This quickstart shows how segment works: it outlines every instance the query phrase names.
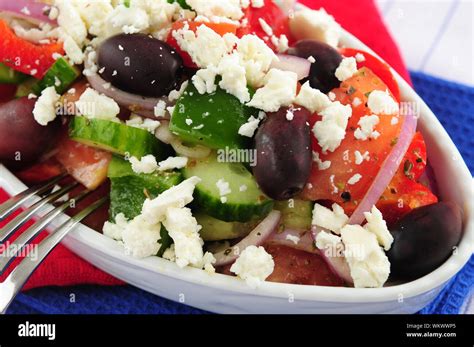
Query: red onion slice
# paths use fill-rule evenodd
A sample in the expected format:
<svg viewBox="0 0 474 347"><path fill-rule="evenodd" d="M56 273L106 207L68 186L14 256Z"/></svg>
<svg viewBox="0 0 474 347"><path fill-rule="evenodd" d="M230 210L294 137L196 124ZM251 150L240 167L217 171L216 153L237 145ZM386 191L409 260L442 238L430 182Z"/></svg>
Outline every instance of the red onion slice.
<svg viewBox="0 0 474 347"><path fill-rule="evenodd" d="M15 16L36 22L47 22L52 24L56 24L56 21L49 19L48 14L48 10L52 7L46 4L34 1L22 0L0 0L0 12L6 12L15 15Z"/></svg>
<svg viewBox="0 0 474 347"><path fill-rule="evenodd" d="M281 215L279 211L274 210L268 214L248 235L235 245L215 254L216 262L213 266L220 266L229 264L235 261L243 250L250 245L258 246L264 243L271 235L277 227L279 223Z"/></svg>
<svg viewBox="0 0 474 347"><path fill-rule="evenodd" d="M296 249L302 250L310 253L314 253L318 254L319 250L315 246L313 238L311 232L305 231L301 231L289 229L286 229L282 232L277 232L272 234L267 241L269 243L281 245L290 247ZM297 240L295 239L299 237L299 241L295 243L293 240Z"/></svg>
<svg viewBox="0 0 474 347"><path fill-rule="evenodd" d="M368 212L376 204L395 174L404 156L407 151L416 132L417 120L416 116L409 112L405 117L397 142L383 163L372 184L359 204L349 219L348 224L361 224L365 219L364 212Z"/></svg>
<svg viewBox="0 0 474 347"><path fill-rule="evenodd" d="M319 253L326 263L330 269L348 284L351 285L353 284L353 280L350 273L350 269L348 264L343 254L338 254L335 256L331 255L329 251L323 250L318 249ZM311 229L311 233L310 233L313 238L313 242L315 242L317 235L321 232L326 232L321 228L317 226L313 225Z"/></svg>
<svg viewBox="0 0 474 347"><path fill-rule="evenodd" d="M91 87L97 91L115 100L120 105L127 108L131 111L142 116L155 119L157 118L154 114L154 108L160 101L164 101L169 106L169 102L167 97L151 98L129 93L111 86L110 82L106 82L99 74L95 73L93 74L87 74L87 79ZM91 69L91 64L87 58L85 61L85 69Z"/></svg>
<svg viewBox="0 0 474 347"><path fill-rule="evenodd" d="M311 64L308 60L297 56L281 54L276 54L279 60L272 63L271 68L275 68L281 70L294 72L298 75L298 81L308 76L310 72Z"/></svg>

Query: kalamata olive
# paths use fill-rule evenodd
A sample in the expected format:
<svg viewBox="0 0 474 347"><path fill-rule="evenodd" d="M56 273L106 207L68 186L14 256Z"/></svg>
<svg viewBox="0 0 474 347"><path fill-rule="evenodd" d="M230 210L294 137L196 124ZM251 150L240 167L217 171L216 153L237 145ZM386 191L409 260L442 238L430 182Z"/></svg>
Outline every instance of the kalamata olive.
<svg viewBox="0 0 474 347"><path fill-rule="evenodd" d="M311 113L302 107L291 110L282 107L279 111L267 114L267 118L259 128L255 136L255 147L257 154L257 161L253 171L256 180L263 192L273 199L278 200L290 199L302 190L309 176L311 167L310 127L307 121Z"/></svg>
<svg viewBox="0 0 474 347"><path fill-rule="evenodd" d="M312 56L316 62L311 64L310 74L307 80L309 80L311 87L318 89L325 93L340 85L340 81L335 76L335 72L342 60L341 54L333 47L323 42L308 39L299 41L289 50L289 54L295 55L306 59Z"/></svg>
<svg viewBox="0 0 474 347"><path fill-rule="evenodd" d="M393 226L390 231L394 238L392 246L387 255L391 263L391 277L403 279L412 279L420 277L427 274L440 266L443 262L447 260L460 240L462 235L462 213L460 208L455 204L451 202L440 202L435 204L424 206L413 210L406 215Z"/></svg>
<svg viewBox="0 0 474 347"><path fill-rule="evenodd" d="M179 54L165 42L156 39L143 34L120 34L109 38L102 43L98 51L98 62L99 72L104 80L108 81L114 86L118 88L131 93L145 96L156 97L162 96L168 93L175 88L181 73L182 67L182 60Z"/></svg>
<svg viewBox="0 0 474 347"><path fill-rule="evenodd" d="M45 126L38 124L35 120L32 113L36 100L22 97L1 105L0 106L0 159L14 168L18 168L23 167L32 162L51 147L55 139L60 127L60 123L59 118Z"/></svg>

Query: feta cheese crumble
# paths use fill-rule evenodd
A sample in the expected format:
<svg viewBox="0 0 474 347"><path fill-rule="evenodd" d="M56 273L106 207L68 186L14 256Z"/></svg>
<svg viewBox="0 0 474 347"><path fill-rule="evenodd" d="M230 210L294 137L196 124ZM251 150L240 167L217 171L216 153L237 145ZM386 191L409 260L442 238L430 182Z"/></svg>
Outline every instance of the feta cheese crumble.
<svg viewBox="0 0 474 347"><path fill-rule="evenodd" d="M350 105L343 105L339 102L337 100L320 112L322 120L315 123L312 130L324 154L327 150L334 152L340 145L346 134L346 129L348 121L352 114L352 110Z"/></svg>
<svg viewBox="0 0 474 347"><path fill-rule="evenodd" d="M367 287L382 287L388 278L390 271L390 262L377 241L376 235L370 232L358 225L346 225L341 230L341 237L345 247L344 254L350 269L350 273L356 288Z"/></svg>
<svg viewBox="0 0 474 347"><path fill-rule="evenodd" d="M332 211L329 209L317 203L314 206L312 214L312 224L334 232L334 233L339 234L341 228L348 222L349 218L344 212L343 208L336 203L332 204Z"/></svg>
<svg viewBox="0 0 474 347"><path fill-rule="evenodd" d="M364 154L361 154L360 151L356 150L354 153L355 157L355 164L358 165L362 164L362 163L365 159L366 161L370 160L369 153L368 151L365 151Z"/></svg>
<svg viewBox="0 0 474 347"><path fill-rule="evenodd" d="M286 235L285 239L292 242L296 245L299 243L300 239L301 238L295 235L287 234L289 235Z"/></svg>
<svg viewBox="0 0 474 347"><path fill-rule="evenodd" d="M159 162L158 165L158 169L159 171L163 171L175 169L180 169L186 166L188 161L188 157L181 157L177 156L179 157L169 157L165 160Z"/></svg>
<svg viewBox="0 0 474 347"><path fill-rule="evenodd" d="M244 249L229 270L237 275L237 276L246 281L249 286L256 289L268 276L270 276L274 269L274 262L272 256L266 252L266 250L261 246L257 247L252 245Z"/></svg>
<svg viewBox="0 0 474 347"><path fill-rule="evenodd" d="M43 90L40 96L37 100L34 107L33 111L33 115L36 122L43 126L45 126L56 118L56 110L57 104L61 96L56 92L55 88L51 86Z"/></svg>
<svg viewBox="0 0 474 347"><path fill-rule="evenodd" d="M380 133L373 128L381 121L377 115L372 115L370 116L364 116L359 119L358 123L359 127L354 131L354 137L359 140L376 139L380 136Z"/></svg>
<svg viewBox="0 0 474 347"><path fill-rule="evenodd" d="M326 43L334 47L337 47L342 31L341 26L335 21L334 17L328 14L324 9L316 10L305 9L300 11L296 11L293 16L290 17L290 30L296 40L305 39L312 39Z"/></svg>
<svg viewBox="0 0 474 347"><path fill-rule="evenodd" d="M323 161L321 160L318 152L313 151L312 154L313 161L317 164L318 170L324 170L328 169L331 165L331 161L327 160L328 161Z"/></svg>
<svg viewBox="0 0 474 347"><path fill-rule="evenodd" d="M315 243L317 248L321 250L327 250L328 248L332 248L336 246L338 246L342 244L341 239L341 237L325 231L320 231L316 236L316 241Z"/></svg>
<svg viewBox="0 0 474 347"><path fill-rule="evenodd" d="M241 125L238 131L238 134L248 137L253 137L254 134L259 125L260 119L252 116L248 118L248 122Z"/></svg>
<svg viewBox="0 0 474 347"><path fill-rule="evenodd" d="M389 250L392 244L394 239L388 229L385 221L383 218L382 213L378 210L376 206L374 205L371 210L371 212L364 212L364 215L367 221L367 223L363 226L366 230L372 233L376 236L379 243L384 249L385 251Z"/></svg>
<svg viewBox="0 0 474 347"><path fill-rule="evenodd" d="M326 95L319 90L315 89L310 86L309 80L302 85L300 90L295 100L295 103L304 107L313 113L319 113L324 109L331 105L331 102L327 95Z"/></svg>
<svg viewBox="0 0 474 347"><path fill-rule="evenodd" d="M395 114L399 112L399 106L397 102L392 98L388 91L384 91L374 90L369 94L367 104L369 108L373 113L377 115L382 114L388 115Z"/></svg>
<svg viewBox="0 0 474 347"><path fill-rule="evenodd" d="M357 173L358 174L355 174L349 179L347 183L350 185L353 185L359 182L362 177L362 175L361 175Z"/></svg>
<svg viewBox="0 0 474 347"><path fill-rule="evenodd" d="M156 159L153 155L149 155L143 156L140 160L133 156L129 158L129 163L130 161L132 169L135 173L139 174L143 173L148 174L152 173L158 169L158 165Z"/></svg>
<svg viewBox="0 0 474 347"><path fill-rule="evenodd" d="M357 71L357 63L355 59L356 58L350 57L348 58L343 58L340 64L336 70L335 75L338 80L342 82L352 77Z"/></svg>
<svg viewBox="0 0 474 347"><path fill-rule="evenodd" d="M102 94L100 94L92 88L87 88L75 104L81 115L91 119L96 118L96 119L117 120L116 116L119 114L120 110L119 105L111 98Z"/></svg>

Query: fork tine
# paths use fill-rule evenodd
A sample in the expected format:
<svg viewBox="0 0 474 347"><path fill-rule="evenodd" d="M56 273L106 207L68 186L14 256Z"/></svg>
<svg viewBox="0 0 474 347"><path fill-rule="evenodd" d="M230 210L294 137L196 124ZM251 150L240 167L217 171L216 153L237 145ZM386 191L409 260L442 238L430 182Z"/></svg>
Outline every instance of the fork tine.
<svg viewBox="0 0 474 347"><path fill-rule="evenodd" d="M65 202L48 213L37 221L20 235L13 243L9 244L2 254L0 254L0 277L4 272L8 266L15 258L25 245L32 241L53 219L70 207L71 201L79 202L93 191L88 190L84 190L76 196Z"/></svg>
<svg viewBox="0 0 474 347"><path fill-rule="evenodd" d="M2 243L9 237L31 217L37 212L44 206L48 203L54 201L79 185L79 183L75 182L62 188L56 192L49 195L34 204L22 212L12 220L0 229L0 243Z"/></svg>
<svg viewBox="0 0 474 347"><path fill-rule="evenodd" d="M49 235L40 243L37 246L37 259L28 256L23 259L0 286L0 313L4 313L14 298L34 271L54 248L58 245L67 234L71 230L83 219L103 205L108 199L108 197L103 197L90 205L63 224Z"/></svg>
<svg viewBox="0 0 474 347"><path fill-rule="evenodd" d="M68 175L65 173L51 179L44 184L40 186L36 186L29 188L22 192L12 197L0 205L0 221L4 220L7 217L27 200L34 195L41 194Z"/></svg>

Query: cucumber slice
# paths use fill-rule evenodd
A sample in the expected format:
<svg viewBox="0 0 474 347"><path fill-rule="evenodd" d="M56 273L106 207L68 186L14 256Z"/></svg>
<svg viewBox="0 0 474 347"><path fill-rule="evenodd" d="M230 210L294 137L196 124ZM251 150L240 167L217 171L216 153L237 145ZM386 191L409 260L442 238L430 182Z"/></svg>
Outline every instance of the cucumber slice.
<svg viewBox="0 0 474 347"><path fill-rule="evenodd" d="M1 63L0 64L0 83L9 84L20 84L26 80L28 79L28 75L26 75L14 70L11 68Z"/></svg>
<svg viewBox="0 0 474 347"><path fill-rule="evenodd" d="M193 160L189 162L187 167L183 171L185 178L196 176L200 177L202 181L196 185L194 197L194 206L213 217L228 222L233 221L246 222L255 217L259 218L263 217L271 211L273 206L273 201L264 195L258 187L254 178L250 172L240 163L218 162L215 153L206 158L199 160ZM221 179L228 182L232 193L225 195L227 202L222 202L219 190L215 183ZM245 190L241 191L241 187L245 187Z"/></svg>
<svg viewBox="0 0 474 347"><path fill-rule="evenodd" d="M80 71L75 67L70 65L65 59L61 57L51 66L42 79L33 84L31 88L31 92L37 95L40 95L42 90L46 89L47 87L54 86L58 94L63 94L69 87L80 75Z"/></svg>
<svg viewBox="0 0 474 347"><path fill-rule="evenodd" d="M132 219L140 214L144 202L147 197L153 198L175 185L179 184L182 180L182 175L178 172L171 172L147 174L138 174L134 173L129 163L125 160L114 155L109 165L108 174L111 183L110 194L110 203L109 212L110 220L114 222L116 214L123 213L127 219ZM160 232L161 238L160 242L162 245L157 255L161 256L166 249L171 245L173 241L166 230L163 225Z"/></svg>
<svg viewBox="0 0 474 347"><path fill-rule="evenodd" d="M311 227L312 215L313 203L309 201L294 199L283 201L276 201L274 208L278 210L282 213L282 223L285 228L301 230L309 230Z"/></svg>
<svg viewBox="0 0 474 347"><path fill-rule="evenodd" d="M253 230L258 223L258 220L253 220L249 222L245 223L235 222L227 222L220 220L208 215L203 213L198 212L194 214L194 215L199 225L203 228L199 231L200 235L204 241L216 241L229 239L233 239L246 236L252 230Z"/></svg>
<svg viewBox="0 0 474 347"><path fill-rule="evenodd" d="M77 116L72 118L69 127L69 136L74 140L90 146L106 150L116 154L133 156L140 158L148 154L152 154L156 156L157 160L164 160L170 153L169 146L160 142L154 135L145 130L128 126L124 124L107 120L97 119L90 119L83 117Z"/></svg>
<svg viewBox="0 0 474 347"><path fill-rule="evenodd" d="M247 122L250 116L258 117L258 110L248 107L243 104L235 97L218 88L215 93L200 95L192 83L190 83L176 104L170 122L170 130L177 135L183 140L192 144L197 144L216 149L223 149L227 147L232 149L247 148L251 146L251 139L237 133L241 125Z"/></svg>

